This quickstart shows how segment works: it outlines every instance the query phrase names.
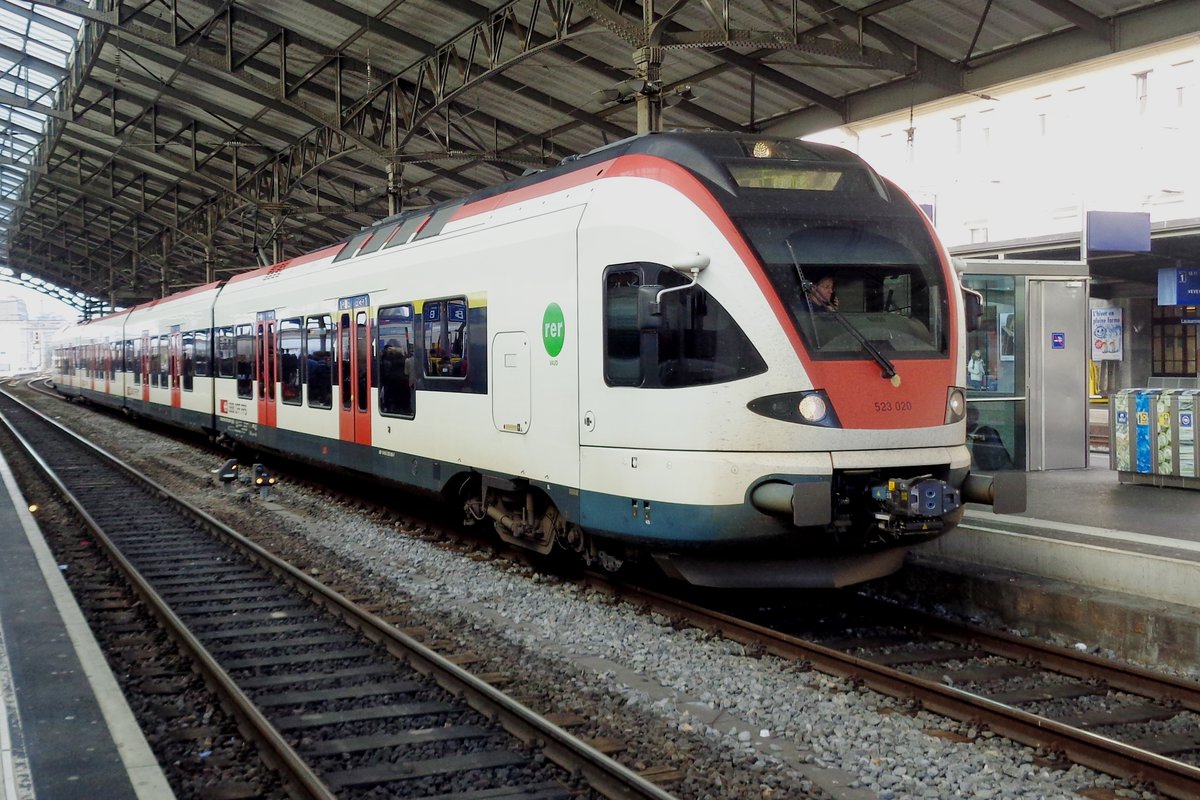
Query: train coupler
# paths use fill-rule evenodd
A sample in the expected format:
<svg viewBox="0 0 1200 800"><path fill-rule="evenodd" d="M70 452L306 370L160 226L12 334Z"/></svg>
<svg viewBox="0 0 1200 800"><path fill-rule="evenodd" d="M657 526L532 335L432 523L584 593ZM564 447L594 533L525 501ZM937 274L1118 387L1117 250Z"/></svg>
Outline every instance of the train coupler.
<svg viewBox="0 0 1200 800"><path fill-rule="evenodd" d="M959 491L945 481L929 476L921 476L909 479L893 479L871 486L871 497L881 505L874 515L880 527L898 533L917 533L937 531L945 527L942 517L961 508L962 499Z"/></svg>

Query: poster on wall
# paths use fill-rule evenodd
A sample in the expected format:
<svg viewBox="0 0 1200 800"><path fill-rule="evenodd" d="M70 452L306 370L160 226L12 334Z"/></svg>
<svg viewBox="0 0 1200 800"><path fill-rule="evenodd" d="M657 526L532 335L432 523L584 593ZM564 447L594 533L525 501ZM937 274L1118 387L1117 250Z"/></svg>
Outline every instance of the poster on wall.
<svg viewBox="0 0 1200 800"><path fill-rule="evenodd" d="M1013 361L1015 357L1015 313L999 313L997 317L999 329L998 334L1000 346L1000 361Z"/></svg>
<svg viewBox="0 0 1200 800"><path fill-rule="evenodd" d="M1092 308L1091 313L1091 357L1093 361L1121 360L1123 335L1122 310L1118 308Z"/></svg>

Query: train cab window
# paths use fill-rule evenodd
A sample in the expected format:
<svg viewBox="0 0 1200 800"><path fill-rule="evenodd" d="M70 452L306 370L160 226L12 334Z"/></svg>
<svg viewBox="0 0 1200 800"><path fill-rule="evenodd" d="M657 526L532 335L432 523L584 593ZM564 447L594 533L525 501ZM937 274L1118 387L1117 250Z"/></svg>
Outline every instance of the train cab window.
<svg viewBox="0 0 1200 800"><path fill-rule="evenodd" d="M156 336L150 338L149 357L149 373L151 386L156 387L160 387L160 374L162 367L162 363L161 352L159 342L161 338Z"/></svg>
<svg viewBox="0 0 1200 800"><path fill-rule="evenodd" d="M763 263L765 274L813 359L865 360L924 359L949 354L949 293L939 251L920 212L914 210L905 217L894 212L874 213L868 195L860 195L865 210L856 216L833 217L829 211L810 217L746 216L736 220ZM836 289L836 303L826 304L813 287L829 283Z"/></svg>
<svg viewBox="0 0 1200 800"><path fill-rule="evenodd" d="M248 324L235 326L237 394L238 398L253 399L253 389L257 371L254 358L254 347L253 326Z"/></svg>
<svg viewBox="0 0 1200 800"><path fill-rule="evenodd" d="M415 412L416 319L412 303L381 308L378 315L378 340L380 344L380 354L377 372L379 385L379 406L381 414L412 418Z"/></svg>
<svg viewBox="0 0 1200 800"><path fill-rule="evenodd" d="M279 351L279 370L282 402L291 405L302 405L302 378L303 332L300 318L280 320L278 337Z"/></svg>
<svg viewBox="0 0 1200 800"><path fill-rule="evenodd" d="M460 298L426 301L423 308L425 359L424 373L426 377L463 378L467 376L469 367L466 355L468 351L468 305L466 299Z"/></svg>
<svg viewBox="0 0 1200 800"><path fill-rule="evenodd" d="M653 325L639 326L639 294L642 286L656 286L658 291L687 285L690 281L672 268L655 264L629 264L611 267L605 276L605 379L610 386L633 386L647 388L672 388L729 382L766 372L766 364L743 331L715 298L699 286L671 292L662 296L659 313L653 316Z"/></svg>
<svg viewBox="0 0 1200 800"><path fill-rule="evenodd" d="M211 374L210 370L211 352L209 330L203 329L194 332L194 352L192 370L196 377L206 377Z"/></svg>
<svg viewBox="0 0 1200 800"><path fill-rule="evenodd" d="M184 332L182 336L181 370L182 390L190 392L194 390L194 371L196 348L196 332Z"/></svg>
<svg viewBox="0 0 1200 800"><path fill-rule="evenodd" d="M316 408L332 408L333 365L335 361L335 336L331 314L307 317L305 332L305 379L308 389L308 406Z"/></svg>

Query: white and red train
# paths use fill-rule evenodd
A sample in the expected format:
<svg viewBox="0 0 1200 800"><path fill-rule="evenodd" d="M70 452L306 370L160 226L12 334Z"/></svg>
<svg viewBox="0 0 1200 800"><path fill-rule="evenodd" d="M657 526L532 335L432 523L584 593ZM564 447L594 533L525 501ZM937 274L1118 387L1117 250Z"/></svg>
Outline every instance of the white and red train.
<svg viewBox="0 0 1200 800"><path fill-rule="evenodd" d="M608 566L651 556L673 577L718 586L836 586L897 570L909 545L940 535L959 521L965 500L1023 506L1023 475L1004 486L971 473L964 424L964 323L975 312L925 217L904 194L852 154L827 146L725 133L662 133L628 139L488 191L388 219L327 249L68 328L56 344L59 391L241 443L441 495L463 507L469 520L492 520L503 539L545 553L561 547ZM828 276L836 282L836 310L820 307L812 288Z"/></svg>

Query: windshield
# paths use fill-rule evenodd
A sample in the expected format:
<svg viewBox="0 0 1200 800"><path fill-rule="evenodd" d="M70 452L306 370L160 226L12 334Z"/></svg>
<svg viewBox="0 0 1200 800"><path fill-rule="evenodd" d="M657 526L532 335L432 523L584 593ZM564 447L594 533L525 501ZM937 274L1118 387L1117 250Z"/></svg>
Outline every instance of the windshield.
<svg viewBox="0 0 1200 800"><path fill-rule="evenodd" d="M884 358L891 360L946 355L948 347L948 308L945 284L935 246L920 218L870 217L785 218L776 216L743 216L737 222L760 257L769 278L811 354L820 359Z"/></svg>

